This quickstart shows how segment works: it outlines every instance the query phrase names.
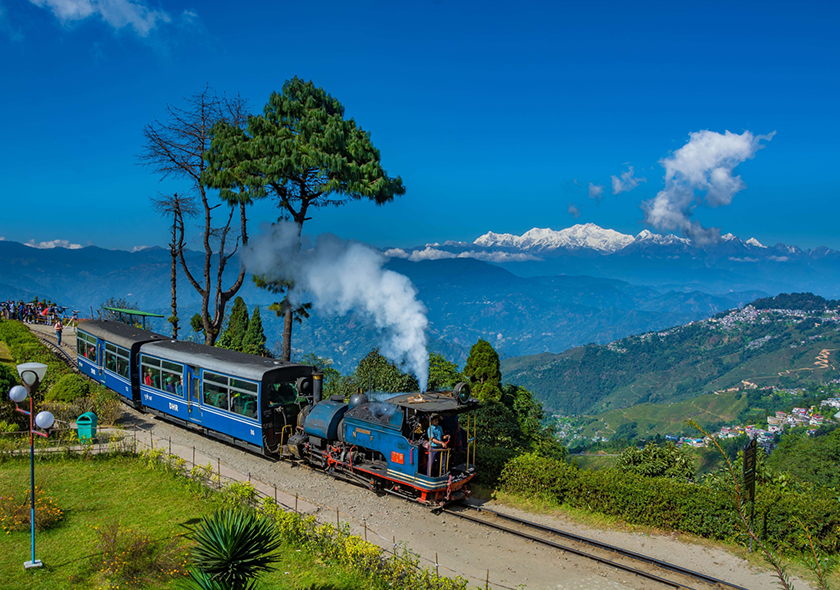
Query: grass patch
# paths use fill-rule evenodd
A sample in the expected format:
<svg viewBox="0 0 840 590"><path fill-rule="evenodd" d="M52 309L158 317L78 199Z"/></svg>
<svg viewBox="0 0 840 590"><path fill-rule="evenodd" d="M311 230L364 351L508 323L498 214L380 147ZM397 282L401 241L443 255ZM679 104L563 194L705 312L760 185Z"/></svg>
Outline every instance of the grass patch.
<svg viewBox="0 0 840 590"><path fill-rule="evenodd" d="M30 559L30 537L28 531L0 535L0 587L26 590L48 588L57 590L110 588L109 579L103 571L103 552L100 532L117 522L121 528L141 534L152 542L164 544L172 542L186 545L184 525L192 524L219 506L217 496L203 497L189 481L155 469L148 469L135 457L95 457L39 460L36 466L36 480L65 512L65 518L55 528L36 534L36 557L44 562L45 568L25 572L22 564ZM260 578L259 589L276 589L347 590L373 586L363 573L333 564L297 547L286 545L279 551L283 556L275 572ZM13 459L0 464L0 488L6 493L24 493L29 485L29 461ZM175 587L174 583L143 580L137 587L154 589ZM120 588L131 587L121 583Z"/></svg>
<svg viewBox="0 0 840 590"><path fill-rule="evenodd" d="M8 365L14 368L15 364L14 360L8 347L5 342L0 341L0 362Z"/></svg>

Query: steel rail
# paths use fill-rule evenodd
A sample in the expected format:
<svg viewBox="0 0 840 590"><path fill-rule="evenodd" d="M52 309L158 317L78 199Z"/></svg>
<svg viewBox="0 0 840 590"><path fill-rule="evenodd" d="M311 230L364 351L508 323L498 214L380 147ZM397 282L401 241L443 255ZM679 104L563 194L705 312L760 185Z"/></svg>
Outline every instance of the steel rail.
<svg viewBox="0 0 840 590"><path fill-rule="evenodd" d="M683 575L713 586L731 588L735 590L749 590L740 586L691 570L615 546L505 514L492 510L462 503L459 506L480 512L485 512L520 525L566 538L570 540L596 547L630 559ZM671 580L584 551L519 531L447 508L442 508L442 512L518 536L580 556L675 588L684 589L692 588L679 582Z"/></svg>
<svg viewBox="0 0 840 590"><path fill-rule="evenodd" d="M30 330L30 333L34 335L39 341L52 349L59 357L61 361L62 361L77 372L79 371L75 361L71 359L67 352L64 350L54 342L50 340L47 336L35 331Z"/></svg>

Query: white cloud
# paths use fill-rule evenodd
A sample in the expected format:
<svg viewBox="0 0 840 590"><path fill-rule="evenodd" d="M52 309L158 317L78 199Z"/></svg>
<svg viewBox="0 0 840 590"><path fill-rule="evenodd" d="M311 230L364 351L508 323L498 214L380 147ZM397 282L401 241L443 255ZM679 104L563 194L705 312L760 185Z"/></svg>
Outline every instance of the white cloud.
<svg viewBox="0 0 840 590"><path fill-rule="evenodd" d="M402 258L404 259L409 257L409 254L405 250L398 248L387 249L383 254L387 257L392 258Z"/></svg>
<svg viewBox="0 0 840 590"><path fill-rule="evenodd" d="M603 197L602 193L604 188L603 186L593 184L592 182L589 182L588 195L590 199L593 199L599 202Z"/></svg>
<svg viewBox="0 0 840 590"><path fill-rule="evenodd" d="M150 248L151 248L151 246L143 245L139 245L131 248L132 249L128 252L134 253Z"/></svg>
<svg viewBox="0 0 840 590"><path fill-rule="evenodd" d="M407 258L412 261L429 260L434 260L455 258L456 254L427 246L424 250L413 251Z"/></svg>
<svg viewBox="0 0 840 590"><path fill-rule="evenodd" d="M622 192L628 192L638 186L642 182L646 182L646 178L642 177L634 177L634 169L630 165L628 170L620 174L621 177L611 176L613 194L616 195Z"/></svg>
<svg viewBox="0 0 840 590"><path fill-rule="evenodd" d="M36 243L34 239L33 239L23 245L39 249L43 249L64 248L73 250L82 248L82 245L72 243L67 240L59 239L48 241L44 241Z"/></svg>
<svg viewBox="0 0 840 590"><path fill-rule="evenodd" d="M580 217L582 215L581 214L577 206L571 203L569 203L567 212L571 215L576 219Z"/></svg>
<svg viewBox="0 0 840 590"><path fill-rule="evenodd" d="M530 254L522 253L515 253L500 251L471 251L458 254L458 258L473 258L489 262L495 262L497 263L506 262L540 261L542 258Z"/></svg>
<svg viewBox="0 0 840 590"><path fill-rule="evenodd" d="M780 262L785 262L789 260L789 257L785 256L769 256L768 259Z"/></svg>
<svg viewBox="0 0 840 590"><path fill-rule="evenodd" d="M462 252L457 254L452 252L431 248L427 246L425 249L408 252L399 248L395 248L387 250L383 253L386 257L407 259L413 262L428 260L435 260L459 258L472 258L489 262L507 262L538 261L543 259L533 255L524 253L516 253L496 251L472 251Z"/></svg>
<svg viewBox="0 0 840 590"><path fill-rule="evenodd" d="M747 262L749 263L758 262L758 258L748 257L729 257L730 262L731 261L740 262Z"/></svg>
<svg viewBox="0 0 840 590"><path fill-rule="evenodd" d="M148 8L145 4L139 1L123 0L28 0L33 4L39 7L48 9L65 25L75 21L80 21L93 16L98 16L116 30L129 26L141 37L147 37L159 22L166 23L171 22L171 17L165 12ZM189 13L193 18L196 13Z"/></svg>
<svg viewBox="0 0 840 590"><path fill-rule="evenodd" d="M691 133L688 143L660 162L665 169L665 188L653 199L642 203L646 223L663 230L681 230L683 234L699 243L706 243L719 240L719 228L703 228L698 222L690 220L693 211L699 204L712 208L730 204L735 194L746 187L740 176L733 176L734 167L752 157L763 147L761 140L771 140L774 134L754 136L751 132L747 131L740 135L727 131L723 134L704 130Z"/></svg>

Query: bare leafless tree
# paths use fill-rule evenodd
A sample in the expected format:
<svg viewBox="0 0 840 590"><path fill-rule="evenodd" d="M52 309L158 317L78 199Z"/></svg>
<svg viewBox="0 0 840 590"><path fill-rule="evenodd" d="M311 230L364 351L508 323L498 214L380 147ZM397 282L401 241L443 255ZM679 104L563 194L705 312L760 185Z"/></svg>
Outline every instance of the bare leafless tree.
<svg viewBox="0 0 840 590"><path fill-rule="evenodd" d="M198 213L198 207L194 197L175 194L171 195L158 194L160 196L151 198L153 209L163 216L172 219L170 248L171 262L171 305L172 313L169 320L172 325L172 338L178 339L179 319L177 313L177 262L184 248L185 227L184 222L184 217L195 217Z"/></svg>
<svg viewBox="0 0 840 590"><path fill-rule="evenodd" d="M213 345L221 329L226 303L235 296L242 285L245 274L244 266L240 268L237 278L229 288L224 289L222 278L227 265L240 246L248 242L246 208L251 202L250 195L243 189L238 192L228 191L226 199L213 203L202 180L207 164L205 155L210 146L214 126L222 121L234 127L244 127L248 117L246 101L240 97L219 96L208 87L185 100L184 108L167 105L164 121L156 119L143 130L144 141L143 150L139 156L140 163L157 173L163 178L171 177L186 180L201 204L196 207L204 212L202 239L205 254L204 259L203 277L195 276L186 263L182 236L179 241L178 256L186 277L202 298L201 317L206 344ZM229 214L221 216L222 225L213 226L214 211L223 205L230 207ZM233 223L238 208L238 231ZM217 254L215 273L213 267L213 258ZM173 307L175 294L173 282ZM183 233L183 217L180 226Z"/></svg>

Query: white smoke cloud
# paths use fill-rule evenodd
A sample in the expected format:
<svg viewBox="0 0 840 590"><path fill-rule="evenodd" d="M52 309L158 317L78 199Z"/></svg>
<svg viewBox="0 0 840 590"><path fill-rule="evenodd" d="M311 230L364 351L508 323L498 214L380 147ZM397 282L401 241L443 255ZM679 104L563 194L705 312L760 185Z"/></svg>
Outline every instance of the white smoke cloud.
<svg viewBox="0 0 840 590"><path fill-rule="evenodd" d="M39 249L43 249L64 248L73 250L82 248L82 245L72 243L67 240L59 239L48 241L44 241L36 243L34 239L33 239L23 245Z"/></svg>
<svg viewBox="0 0 840 590"><path fill-rule="evenodd" d="M642 177L634 177L634 171L633 166L629 166L628 170L620 174L621 177L611 176L613 194L616 195L622 192L628 192L637 187L642 182L646 182L646 178Z"/></svg>
<svg viewBox="0 0 840 590"><path fill-rule="evenodd" d="M774 134L754 136L751 132L747 131L740 135L727 131L723 134L705 130L692 133L688 143L660 162L665 169L665 188L653 199L642 203L646 223L663 230L681 230L684 235L701 244L719 240L719 228L704 228L697 222L689 219L693 211L699 204L713 208L730 204L735 194L746 187L740 176L733 176L734 167L752 157L763 147L761 140L771 140Z"/></svg>
<svg viewBox="0 0 840 590"><path fill-rule="evenodd" d="M28 0L36 6L49 9L59 20L63 25L98 15L102 20L115 29L120 29L129 25L140 37L146 37L157 26L158 22L166 23L171 21L171 17L164 11L152 10L143 3L129 0Z"/></svg>
<svg viewBox="0 0 840 590"><path fill-rule="evenodd" d="M371 321L385 336L380 349L383 355L414 373L424 392L428 381L427 325L426 308L417 298L417 290L407 277L383 268L387 257L365 244L341 240L332 234L324 234L318 237L313 245L299 247L299 226L289 222L280 222L271 227L264 227L262 235L250 241L242 256L246 269L253 274L266 275L270 280L290 280L295 284L291 298L311 299L314 309L329 315L343 315L353 311Z"/></svg>
<svg viewBox="0 0 840 590"><path fill-rule="evenodd" d="M582 215L581 214L578 208L575 204L569 203L567 212L571 215L576 219L580 217Z"/></svg>
<svg viewBox="0 0 840 590"><path fill-rule="evenodd" d="M596 185L591 182L589 183L588 194L589 198L600 202L603 197L603 192L604 186Z"/></svg>

